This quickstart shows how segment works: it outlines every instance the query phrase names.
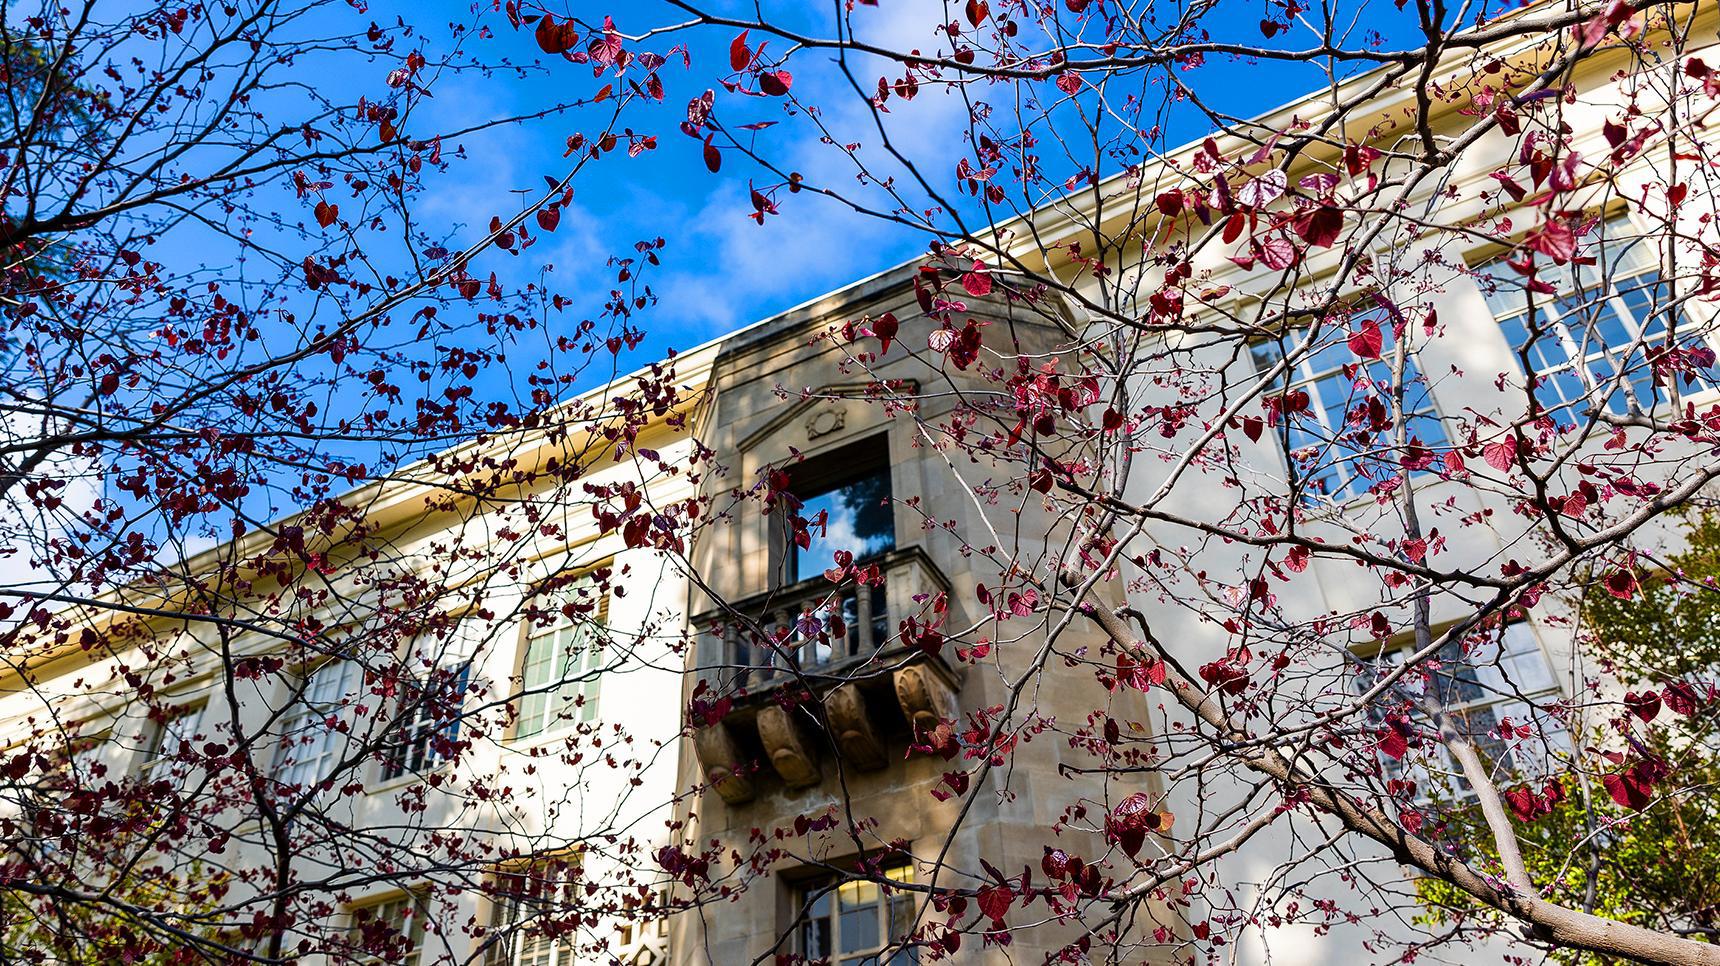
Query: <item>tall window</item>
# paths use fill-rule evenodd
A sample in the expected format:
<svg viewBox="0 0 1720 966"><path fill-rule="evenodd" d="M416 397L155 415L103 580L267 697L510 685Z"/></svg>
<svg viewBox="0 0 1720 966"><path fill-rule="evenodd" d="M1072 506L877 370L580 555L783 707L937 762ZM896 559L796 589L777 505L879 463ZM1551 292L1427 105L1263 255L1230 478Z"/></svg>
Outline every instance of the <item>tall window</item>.
<svg viewBox="0 0 1720 966"><path fill-rule="evenodd" d="M207 741L209 729L205 722L210 716L207 702L197 702L169 709L166 720L157 727L152 736L143 768L152 780L169 777L184 760L187 754L194 752L197 741Z"/></svg>
<svg viewBox="0 0 1720 966"><path fill-rule="evenodd" d="M350 914L348 941L356 954L356 961L367 966L419 966L422 960L427 909L421 897L408 893L403 893L382 902L354 909Z"/></svg>
<svg viewBox="0 0 1720 966"><path fill-rule="evenodd" d="M489 925L492 942L486 949L485 966L575 966L577 945L575 924L563 911L571 906L572 893L578 870L577 862L571 859L556 859L500 874L493 878Z"/></svg>
<svg viewBox="0 0 1720 966"><path fill-rule="evenodd" d="M915 916L913 894L896 890L888 897L877 883L868 881L847 881L831 887L827 882L803 886L800 896L806 917L799 923L797 952L808 960L829 962L832 966L878 966L919 962L917 951L911 948L885 952L908 936ZM886 869L882 875L896 882L912 882L912 867L906 864Z"/></svg>
<svg viewBox="0 0 1720 966"><path fill-rule="evenodd" d="M471 669L471 659L463 659L448 667L437 667L421 678L409 682L403 687L400 728L396 741L389 746L382 773L383 780L423 771L452 756L461 732L461 706L468 688Z"/></svg>
<svg viewBox="0 0 1720 966"><path fill-rule="evenodd" d="M799 581L815 577L832 567L835 551L850 551L857 561L895 548L894 511L891 502L890 470L886 443L881 437L808 462L794 468L795 496L802 502L798 514L805 523L811 542L804 548L789 540L792 580Z"/></svg>
<svg viewBox="0 0 1720 966"><path fill-rule="evenodd" d="M1437 658L1401 679L1401 686L1412 695L1425 699L1448 714L1479 751L1496 776L1535 776L1546 773L1550 756L1570 749L1570 740L1562 723L1547 709L1563 697L1551 667L1527 622L1509 624L1498 638L1464 644L1455 641L1446 645ZM1437 796L1442 792L1467 796L1469 785L1443 745L1435 743L1420 748L1413 741L1407 754L1389 766L1397 777L1415 777L1424 796ZM1371 688L1384 674L1401 665L1413 648L1412 642L1386 649L1365 665L1355 682L1358 693ZM1417 732L1429 731L1429 722L1412 717ZM1527 737L1518 729L1528 725Z"/></svg>
<svg viewBox="0 0 1720 966"><path fill-rule="evenodd" d="M540 606L555 612L554 620L546 626L531 625L521 667L521 696L515 738L527 738L578 722L591 722L597 718L601 672L604 657L599 629L607 619L607 600L593 581L584 580L544 598Z"/></svg>
<svg viewBox="0 0 1720 966"><path fill-rule="evenodd" d="M304 684L302 692L281 721L282 737L275 754L274 769L276 780L287 786L308 787L328 777L332 772L344 747L340 726L347 700L358 690L362 669L353 661L335 659L324 663L314 670Z"/></svg>
<svg viewBox="0 0 1720 966"><path fill-rule="evenodd" d="M1589 232L1578 247L1578 257L1565 266L1544 266L1537 278L1556 287L1556 294L1529 293L1524 277L1501 260L1479 269L1477 281L1514 352L1525 351L1538 405L1556 421L1571 426L1587 411L1598 406L1622 414L1634 405L1646 411L1668 396L1665 386L1656 386L1648 353L1666 343L1669 289L1659 275L1652 240L1640 237L1622 215ZM1678 342L1686 348L1706 346L1700 334L1693 334L1681 318Z"/></svg>
<svg viewBox="0 0 1720 966"><path fill-rule="evenodd" d="M1307 407L1285 406L1282 415L1289 453L1308 495L1345 499L1361 493L1375 483L1402 472L1401 452L1391 448L1396 440L1394 360L1389 345L1382 360L1363 361L1340 336L1335 343L1302 356L1270 391L1275 396L1299 399L1298 393L1307 393ZM1402 378L1405 440L1430 448L1448 443L1425 380L1411 352L1405 357ZM1296 344L1299 333L1293 330L1280 341L1259 342L1250 349L1258 373L1270 372ZM1391 323L1380 313L1363 313L1352 318L1352 326L1370 319L1385 329Z"/></svg>

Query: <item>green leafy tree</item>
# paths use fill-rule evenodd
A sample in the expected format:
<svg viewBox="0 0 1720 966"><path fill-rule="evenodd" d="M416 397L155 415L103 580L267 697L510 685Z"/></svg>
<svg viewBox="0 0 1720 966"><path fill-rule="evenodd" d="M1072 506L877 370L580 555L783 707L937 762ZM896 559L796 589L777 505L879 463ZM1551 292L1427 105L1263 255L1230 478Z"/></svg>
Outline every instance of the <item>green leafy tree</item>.
<svg viewBox="0 0 1720 966"><path fill-rule="evenodd" d="M1571 773L1539 786L1529 783L1507 793L1525 863L1534 882L1551 884L1548 900L1630 924L1720 942L1720 752L1711 703L1700 700L1720 660L1720 512L1691 513L1681 532L1684 547L1676 552L1642 558L1655 569L1634 587L1620 588L1598 578L1584 592L1582 605L1589 652L1622 680L1639 682L1626 696L1619 714L1592 733L1593 744L1632 744L1639 759L1662 763L1678 779L1641 803L1597 774ZM1428 878L1417 884L1425 922L1438 925L1499 925L1502 916L1444 881ZM1452 811L1452 829L1484 824L1478 808L1470 806ZM1607 957L1561 949L1554 958L1572 965L1611 962ZM1606 755L1590 750L1588 757L1605 772Z"/></svg>
<svg viewBox="0 0 1720 966"><path fill-rule="evenodd" d="M1639 812L1614 802L1599 783L1586 776L1567 776L1557 782L1559 802L1549 812L1516 824L1526 869L1537 883L1550 883L1549 901L1627 923L1711 941L1720 940L1720 795L1720 764L1711 749L1689 746L1677 756L1664 738L1653 749L1671 762L1681 779L1676 789L1656 798ZM1425 878L1418 882L1418 899L1423 908L1422 921L1433 925L1497 927L1505 920L1497 910L1476 903L1468 894L1439 879ZM1579 965L1622 961L1574 950L1560 949L1552 954L1558 962ZM1482 822L1474 807L1458 810L1456 825Z"/></svg>
<svg viewBox="0 0 1720 966"><path fill-rule="evenodd" d="M1611 592L1600 580L1591 585L1583 601L1584 614L1594 637L1594 654L1628 678L1634 676L1655 681L1705 673L1720 664L1720 549L1720 511L1692 513L1686 521L1684 549L1659 559L1644 559L1660 572L1642 581L1630 597Z"/></svg>

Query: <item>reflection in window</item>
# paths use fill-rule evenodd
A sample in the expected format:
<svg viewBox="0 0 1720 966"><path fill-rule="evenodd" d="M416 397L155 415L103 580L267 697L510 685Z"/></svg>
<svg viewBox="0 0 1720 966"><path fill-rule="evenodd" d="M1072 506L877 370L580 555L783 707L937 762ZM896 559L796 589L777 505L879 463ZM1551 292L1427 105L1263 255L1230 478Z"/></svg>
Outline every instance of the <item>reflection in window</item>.
<svg viewBox="0 0 1720 966"><path fill-rule="evenodd" d="M1627 218L1617 217L1589 233L1571 264L1543 267L1536 278L1557 288L1556 294L1529 293L1523 276L1501 260L1479 269L1476 280L1514 353L1524 352L1536 380L1534 394L1539 407L1561 425L1572 425L1597 401L1611 412L1626 413L1634 406L1646 410L1669 397L1664 387L1656 386L1648 354L1666 342L1669 290L1657 270L1652 244L1631 229ZM1678 342L1685 348L1706 349L1702 336L1692 334L1680 315ZM1531 332L1531 303L1536 331Z"/></svg>
<svg viewBox="0 0 1720 966"><path fill-rule="evenodd" d="M814 487L800 497L802 505L798 513L806 522L811 538L809 547L793 552L793 580L800 581L819 575L832 566L835 551L848 550L858 560L895 548L894 522L888 465L884 465L821 488Z"/></svg>
<svg viewBox="0 0 1720 966"><path fill-rule="evenodd" d="M1383 360L1361 361L1341 337L1336 342L1301 357L1270 392L1276 396L1306 392L1309 398L1306 410L1286 413L1284 430L1289 452L1308 495L1344 499L1358 495L1374 484L1402 472L1401 452L1390 449L1396 442L1394 361L1389 347ZM1444 446L1448 441L1424 379L1411 352L1404 359L1403 377L1404 441L1429 449ZM1258 343L1250 349L1257 371L1264 374L1277 364L1305 333L1292 331L1280 341ZM1385 329L1392 323L1381 313L1373 318ZM1352 317L1358 324L1368 313Z"/></svg>
<svg viewBox="0 0 1720 966"><path fill-rule="evenodd" d="M1498 780L1510 776L1539 777L1548 773L1554 757L1571 749L1570 737L1562 722L1548 710L1563 697L1551 667L1527 622L1509 624L1497 639L1448 643L1434 659L1425 662L1397 682L1400 689L1445 711L1473 743ZM1422 797L1437 797L1443 792L1463 797L1470 789L1444 745L1434 741L1420 747L1412 740L1409 753L1400 760L1386 759L1389 777L1415 779ZM1387 649L1366 663L1354 681L1357 693L1365 692L1410 655L1413 642ZM1384 723L1383 705L1396 704L1387 695L1375 707L1376 724ZM1417 715L1411 715L1417 732L1431 731L1431 723ZM1527 724L1526 738L1516 731Z"/></svg>
<svg viewBox="0 0 1720 966"><path fill-rule="evenodd" d="M555 621L548 626L531 626L521 669L521 695L515 737L523 739L574 723L592 722L597 716L603 653L600 629L607 617L607 599L592 580L582 580L544 601L544 607L555 610Z"/></svg>
<svg viewBox="0 0 1720 966"><path fill-rule="evenodd" d="M834 886L826 882L801 889L805 917L799 924L797 952L811 962L826 962L834 966L878 966L919 962L917 950L894 948L909 936L914 918L913 894L897 890L886 896L882 887L872 881L847 881ZM912 882L912 867L905 864L883 870L882 876L896 882Z"/></svg>

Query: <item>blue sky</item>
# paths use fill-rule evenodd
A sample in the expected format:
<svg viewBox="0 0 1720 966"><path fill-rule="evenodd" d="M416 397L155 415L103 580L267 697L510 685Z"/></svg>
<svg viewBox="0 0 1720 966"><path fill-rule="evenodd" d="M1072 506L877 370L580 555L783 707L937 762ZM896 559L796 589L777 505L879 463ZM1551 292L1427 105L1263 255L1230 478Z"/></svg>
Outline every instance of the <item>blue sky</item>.
<svg viewBox="0 0 1720 966"><path fill-rule="evenodd" d="M667 53L675 44L687 44L691 67L674 58L661 72L667 89L662 106L632 115L634 126L657 136L658 149L631 160L616 152L578 182L574 204L553 237L533 250L534 259L488 259L485 269L512 270L548 260L564 282L572 277L596 307L611 286L601 260L643 238L664 237L663 267L651 284L660 301L642 320L651 337L623 365L649 363L669 347L687 348L905 260L926 248L925 235L848 211L832 201L803 194L789 197L780 214L759 225L749 218L748 183L775 180L736 153L726 153L720 174L708 174L700 160L701 144L676 130L689 99L717 87L717 113L730 127L751 122L779 122L756 133L760 148L789 167L847 188L858 187L851 168L784 99L747 97L722 92L716 78L729 73L727 51L734 29L707 27L652 40L647 46ZM468 219L468 230L481 229L488 216L564 169L562 137L589 117L535 122L467 142L468 156L442 184L425 215ZM523 112L600 87L588 68L541 55L529 30L496 33L486 52L544 64L546 72L529 81L471 76L439 81L429 120L453 126L511 112ZM1246 117L1277 106L1322 84L1322 74L1308 66L1213 59L1183 76L1211 107ZM964 149L962 100L947 90L927 89L911 103L892 100L885 120L891 141L918 159L939 190L954 191L953 165ZM794 95L821 108L821 118L838 140L861 143L861 154L877 160L879 135L862 103L825 52L807 49L791 56ZM948 42L935 32L937 23L961 16L959 3L883 0L876 7L855 7L854 24L862 37L928 51ZM569 11L596 21L610 10L625 33L686 18L665 5L638 2L617 13L617 7L575 3ZM766 13L809 33L830 35L830 4L781 4ZM1169 108L1160 148L1206 134L1204 120L1186 104ZM1266 4L1243 2L1218 23L1238 30L1237 38L1258 43ZM1400 34L1408 22L1387 3L1358 15L1352 43L1372 29ZM853 70L860 82L875 84L884 66L859 60ZM1318 39L1301 28L1272 42L1298 48ZM751 16L752 5L718 3L736 16Z"/></svg>

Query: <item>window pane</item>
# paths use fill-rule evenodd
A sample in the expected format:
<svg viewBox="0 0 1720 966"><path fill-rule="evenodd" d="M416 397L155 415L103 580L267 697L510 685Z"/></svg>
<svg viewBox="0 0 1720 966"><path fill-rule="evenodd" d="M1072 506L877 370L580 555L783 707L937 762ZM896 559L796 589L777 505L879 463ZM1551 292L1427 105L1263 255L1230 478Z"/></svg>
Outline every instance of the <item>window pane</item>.
<svg viewBox="0 0 1720 966"><path fill-rule="evenodd" d="M1523 276L1500 261L1476 271L1477 280L1513 351L1528 347L1529 377L1543 376L1535 391L1537 401L1556 421L1571 426L1583 412L1596 406L1616 412L1627 412L1633 403L1646 409L1668 397L1655 383L1647 352L1665 331L1668 289L1658 275L1652 244L1635 232L1623 216L1611 220L1582 239L1578 254L1596 261L1590 265L1573 263L1556 271L1543 271L1540 277L1560 290L1556 297L1534 296L1539 324L1549 329L1530 346L1524 318L1528 303ZM1590 398L1573 369L1573 351L1593 378L1597 393ZM1684 349L1705 345L1701 335L1679 339ZM1695 382L1703 385L1712 384L1704 371ZM1679 332L1687 332L1680 318Z"/></svg>
<svg viewBox="0 0 1720 966"><path fill-rule="evenodd" d="M1397 422L1392 414L1398 404L1393 360L1360 364L1341 337L1334 335L1335 342L1313 353L1296 367L1296 377L1289 386L1309 393L1308 412L1285 416L1290 424L1282 431L1289 450L1289 455L1308 493L1342 498L1355 495L1401 471L1397 454L1384 451L1396 444ZM1433 404L1431 393L1412 353L1404 358L1402 388L1406 440L1412 439L1427 447L1443 446L1449 442ZM1252 348L1252 356L1262 372L1280 356L1278 343L1263 343ZM1382 327L1391 323L1380 316Z"/></svg>
<svg viewBox="0 0 1720 966"><path fill-rule="evenodd" d="M351 661L334 660L324 663L312 673L294 704L282 721L282 738L275 755L276 779L287 785L311 785L326 777L336 758L341 744L333 719L342 712L344 698L355 689L360 673L359 667Z"/></svg>
<svg viewBox="0 0 1720 966"><path fill-rule="evenodd" d="M557 613L553 627L533 627L521 665L521 695L514 738L525 738L576 722L592 722L598 715L599 674L604 664L600 628L608 615L605 601L592 581L582 580L541 605ZM574 602L573 617L562 611L562 602Z"/></svg>
<svg viewBox="0 0 1720 966"><path fill-rule="evenodd" d="M874 951L880 944L880 892L875 882L845 882L839 889L840 921L838 925L839 953Z"/></svg>
<svg viewBox="0 0 1720 966"><path fill-rule="evenodd" d="M811 539L809 548L795 552L795 581L816 576L832 566L834 552L845 549L859 559L891 549L895 546L894 520L888 467L883 467L834 487L815 492L805 497L799 515L808 522ZM821 512L825 516L822 532L818 525Z"/></svg>
<svg viewBox="0 0 1720 966"><path fill-rule="evenodd" d="M810 918L802 924L800 940L801 954L810 959L827 958L832 952L829 918Z"/></svg>

